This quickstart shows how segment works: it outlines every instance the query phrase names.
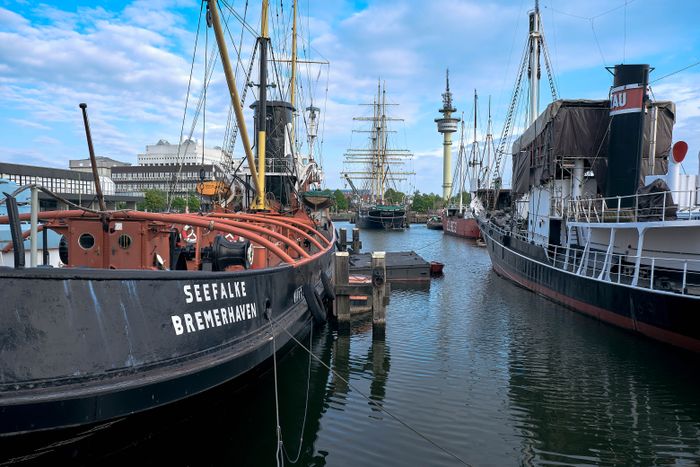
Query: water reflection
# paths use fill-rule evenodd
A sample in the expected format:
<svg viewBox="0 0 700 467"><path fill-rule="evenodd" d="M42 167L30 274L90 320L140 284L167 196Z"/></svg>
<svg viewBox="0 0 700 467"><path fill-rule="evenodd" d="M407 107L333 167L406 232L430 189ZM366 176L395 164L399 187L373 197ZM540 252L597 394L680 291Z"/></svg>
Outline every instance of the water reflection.
<svg viewBox="0 0 700 467"><path fill-rule="evenodd" d="M700 364L697 358L568 311L493 274L485 249L414 225L408 232L362 236L366 250L378 249L373 241L387 249L418 249L426 259L445 262L445 275L423 290L395 285L387 312L386 341L373 340L371 315L353 318L350 336L336 336L326 328L313 334L312 351L340 376L313 359L308 393L309 355L298 347L278 362L280 422L285 450L293 459L302 445L297 465L362 466L410 465L455 466L458 462L370 404L363 394L418 431L453 452L472 465L697 465L700 458ZM169 409L121 421L106 429L85 435L74 433L70 442L52 447L38 462L113 465L133 463L179 465L274 465L277 445L274 380L270 366L241 387L227 386ZM4 458L12 447L0 440L0 453Z"/></svg>
<svg viewBox="0 0 700 467"><path fill-rule="evenodd" d="M522 463L528 465L557 463L564 464L618 465L623 464L649 465L667 462L671 460L696 462L700 455L700 404L695 394L700 382L697 363L690 355L627 333L580 315L568 312L538 297L535 306L526 311L526 320L512 313L507 313L510 342L508 348L508 394L514 425L520 433Z"/></svg>

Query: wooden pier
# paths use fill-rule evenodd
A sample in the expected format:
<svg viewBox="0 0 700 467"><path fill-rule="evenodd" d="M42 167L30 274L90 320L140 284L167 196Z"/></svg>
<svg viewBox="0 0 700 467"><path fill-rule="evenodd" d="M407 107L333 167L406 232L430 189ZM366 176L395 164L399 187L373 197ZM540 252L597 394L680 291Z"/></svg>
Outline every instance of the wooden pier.
<svg viewBox="0 0 700 467"><path fill-rule="evenodd" d="M390 282L405 283L430 283L430 264L414 252L382 252L362 253L358 228L352 229L352 243L348 245L346 228L338 231L338 250L335 255L334 280L333 292L335 297L333 308L333 315L337 319L339 335L349 334L352 315L372 312L373 339L383 339L385 335L386 319L386 309L391 291Z"/></svg>
<svg viewBox="0 0 700 467"><path fill-rule="evenodd" d="M430 263L426 261L419 255L413 251L406 252L385 252L386 277L389 282L401 281L428 281L431 279L430 274ZM371 253L361 253L362 242L359 237L359 229L355 228L352 231L352 242L348 245L346 229L339 229L338 251L349 252L349 271L351 275L369 275L372 270L372 264Z"/></svg>

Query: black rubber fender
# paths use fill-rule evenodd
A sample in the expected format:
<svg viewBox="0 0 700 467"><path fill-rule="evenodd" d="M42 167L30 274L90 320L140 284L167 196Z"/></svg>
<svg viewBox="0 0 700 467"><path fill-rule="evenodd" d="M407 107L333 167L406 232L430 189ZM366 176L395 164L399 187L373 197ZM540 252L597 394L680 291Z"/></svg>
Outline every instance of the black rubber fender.
<svg viewBox="0 0 700 467"><path fill-rule="evenodd" d="M322 324L326 322L326 314L320 297L312 284L308 283L303 285L303 292L305 300L314 320L318 324Z"/></svg>
<svg viewBox="0 0 700 467"><path fill-rule="evenodd" d="M335 300L335 296L333 286L328 276L325 271L321 271L321 279L323 286L325 298L328 300L333 301Z"/></svg>

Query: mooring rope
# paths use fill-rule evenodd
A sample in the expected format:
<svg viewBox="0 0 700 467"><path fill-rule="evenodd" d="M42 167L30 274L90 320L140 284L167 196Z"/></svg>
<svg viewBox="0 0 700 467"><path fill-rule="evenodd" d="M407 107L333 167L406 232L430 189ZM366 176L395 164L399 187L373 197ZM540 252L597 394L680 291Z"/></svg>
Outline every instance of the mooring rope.
<svg viewBox="0 0 700 467"><path fill-rule="evenodd" d="M266 311L268 319L270 320L270 330L272 338L273 354L273 365L274 383L275 405L276 425L277 443L277 447L275 455L277 466L284 465L284 460L281 455L282 449L281 429L279 411L279 404L278 387L276 349L276 343L273 325L272 310L269 306Z"/></svg>
<svg viewBox="0 0 700 467"><path fill-rule="evenodd" d="M268 314L269 319L271 324L278 324L281 329L290 336L290 338L294 341L334 375L367 400L372 405L389 416L409 430L435 447L439 450L449 455L463 465L470 466L467 462L462 459L456 454L447 449L420 432L402 419L390 412L384 407L366 395L348 380L335 371L318 357L283 326L281 325ZM273 350L274 348L274 336L273 338ZM278 432L279 430L279 418L278 420ZM275 374L275 385L276 383L276 372Z"/></svg>
<svg viewBox="0 0 700 467"><path fill-rule="evenodd" d="M283 443L282 448L288 461L292 464L296 464L299 460L301 455L303 444L303 440L308 410L308 405L310 389L311 366L312 358L310 353L308 362L306 392L304 414L303 420L302 422L299 440L299 445L297 453L294 459L291 459L287 451ZM311 348L313 340L313 331L314 323L312 319L310 322L310 327L309 348Z"/></svg>

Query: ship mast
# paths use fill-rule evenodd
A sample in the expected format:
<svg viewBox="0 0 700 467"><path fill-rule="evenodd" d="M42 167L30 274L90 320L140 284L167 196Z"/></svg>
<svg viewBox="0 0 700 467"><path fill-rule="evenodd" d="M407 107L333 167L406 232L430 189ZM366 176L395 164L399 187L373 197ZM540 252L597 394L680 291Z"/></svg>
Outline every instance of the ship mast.
<svg viewBox="0 0 700 467"><path fill-rule="evenodd" d="M554 80L552 66L549 57L542 29L539 7L539 1L535 0L535 9L529 13L529 22L528 45L524 52L514 87L509 108L504 123L498 147L495 153L493 166L488 169L486 173L489 180L487 184L496 190L496 194L490 201L495 205L502 183L501 177L502 163L506 154L507 147L510 143L515 122L516 111L519 107L520 99L523 92L524 82L527 81L529 89L528 124L530 125L537 120L539 109L539 88L541 73L540 52L543 56L553 102L557 99L558 94ZM527 80L523 79L527 72Z"/></svg>
<svg viewBox="0 0 700 467"><path fill-rule="evenodd" d="M258 38L260 49L259 76L258 119L258 128L256 145L258 156L258 189L256 202L254 208L259 210L263 210L267 209L265 195L265 162L266 140L267 114L267 55L269 42L268 29L268 0L263 0L261 14L261 34Z"/></svg>
<svg viewBox="0 0 700 467"><path fill-rule="evenodd" d="M530 50L529 77L530 100L529 105L529 124L534 123L538 116L539 102L539 81L541 73L539 57L540 53L539 49L540 43L540 24L539 1L535 0L535 9L529 15L529 46Z"/></svg>
<svg viewBox="0 0 700 467"><path fill-rule="evenodd" d="M291 75L290 82L290 103L293 108L295 108L295 92L297 57L297 0L293 0L293 14L292 37ZM296 142L295 137L296 118L292 118L292 122L290 136L293 153L296 155Z"/></svg>
<svg viewBox="0 0 700 467"><path fill-rule="evenodd" d="M469 173L469 189L471 193L476 193L478 186L477 180L481 168L480 151L477 134L478 100L478 95L476 89L474 91L474 108L473 135L472 147L470 153L469 164L470 168Z"/></svg>
<svg viewBox="0 0 700 467"><path fill-rule="evenodd" d="M246 157L258 198L264 199L264 177L263 180L263 186L260 185L250 142L247 131L240 98L236 87L235 78L232 69L222 28L216 0L208 0L207 4L212 18L212 22L226 80L235 114L237 125L240 131L242 143Z"/></svg>

